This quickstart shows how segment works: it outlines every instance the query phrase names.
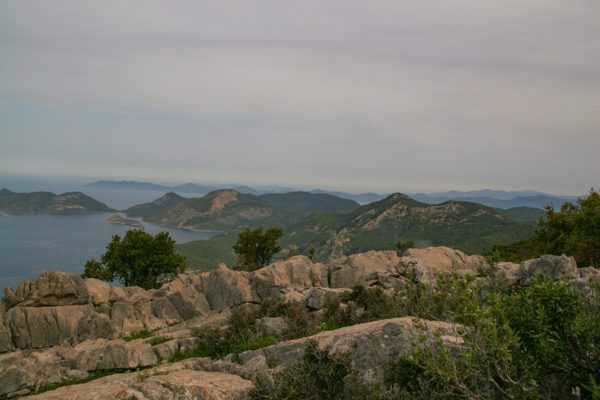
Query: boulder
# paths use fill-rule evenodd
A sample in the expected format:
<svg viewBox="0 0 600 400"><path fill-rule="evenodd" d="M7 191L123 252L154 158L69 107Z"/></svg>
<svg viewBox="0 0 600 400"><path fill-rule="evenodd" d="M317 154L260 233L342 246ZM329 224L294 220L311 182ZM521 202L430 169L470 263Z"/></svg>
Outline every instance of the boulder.
<svg viewBox="0 0 600 400"><path fill-rule="evenodd" d="M301 360L308 340L314 340L322 347L329 346L332 352L352 352L353 364L359 371L360 375L369 382L383 382L383 368L390 357L400 354L405 354L413 350L412 342L418 339L421 334L431 335L432 339L435 333L442 333L441 339L449 346L455 348L462 343L461 339L457 334L458 326L450 323L434 321L421 320L416 324L413 317L398 318L382 320L350 326L335 330L322 332L312 336L283 342L257 350L241 353L238 357L241 368L233 366L231 357L227 357L222 361L209 362L215 368L227 370L236 370L246 376L251 376L258 372L248 366L253 365L260 366L264 365L264 360L269 360L268 364L276 366L288 366Z"/></svg>
<svg viewBox="0 0 600 400"><path fill-rule="evenodd" d="M74 347L73 358L69 360L72 368L85 371L91 371L120 368L121 369L130 369L148 366L156 364L157 360L156 356L150 344L145 343L139 340L130 342L126 342L120 339L108 341L104 339L99 339L92 341L86 341Z"/></svg>
<svg viewBox="0 0 600 400"><path fill-rule="evenodd" d="M405 279L406 278L407 282L418 284L432 285L436 283L437 275L428 264L421 260L407 256L401 258L399 266L397 268Z"/></svg>
<svg viewBox="0 0 600 400"><path fill-rule="evenodd" d="M165 322L168 326L182 321L183 319L175 307L170 301L167 297L160 297L151 302L151 310L153 315L159 319Z"/></svg>
<svg viewBox="0 0 600 400"><path fill-rule="evenodd" d="M271 297L278 296L282 293L292 291L301 292L314 286L328 287L327 271L327 267L320 263L313 263L308 257L302 256L296 256L291 258L273 263L254 272L251 279L252 287L252 291L258 299L263 300Z"/></svg>
<svg viewBox="0 0 600 400"><path fill-rule="evenodd" d="M265 318L257 319L255 322L256 329L259 335L264 336L271 336L282 337L286 332L290 328L285 318L281 317L263 317Z"/></svg>
<svg viewBox="0 0 600 400"><path fill-rule="evenodd" d="M423 249L418 249L414 248L406 250L403 255L411 257L422 261L428 265L432 273L436 274L441 273L457 273L461 274L470 273L474 273L481 267L488 267L487 263L484 257L477 255L468 256L464 252L446 247L441 246L439 247L430 247Z"/></svg>
<svg viewBox="0 0 600 400"><path fill-rule="evenodd" d="M212 311L219 311L242 304L256 301L257 299L253 296L249 279L251 273L243 271L233 271L227 268L224 264L220 264L217 269L211 271L203 276L200 293L203 293Z"/></svg>
<svg viewBox="0 0 600 400"><path fill-rule="evenodd" d="M579 279L579 271L573 257L569 257L565 255L560 256L548 255L544 255L539 258L525 261L520 264L520 278L519 283L525 286L530 285L536 277L542 274L548 279L552 280L569 279Z"/></svg>
<svg viewBox="0 0 600 400"><path fill-rule="evenodd" d="M197 292L193 289L189 287L184 287L184 288L167 296L169 301L180 316L185 320L200 316L207 315L211 310L206 298L203 294Z"/></svg>
<svg viewBox="0 0 600 400"><path fill-rule="evenodd" d="M96 306L103 304L109 303L110 299L111 287L108 283L97 279L90 278L83 281L89 295L89 301Z"/></svg>
<svg viewBox="0 0 600 400"><path fill-rule="evenodd" d="M8 295L6 300L12 308L17 305L34 307L47 306L76 305L87 304L89 297L86 287L77 274L57 271L50 272L42 271L37 280L30 280L20 283L15 294L12 290L4 292Z"/></svg>
<svg viewBox="0 0 600 400"><path fill-rule="evenodd" d="M501 262L496 264L495 268L489 269L489 275L481 279L480 280L481 285L485 287L501 288L518 284L521 277L520 269L520 265L512 262Z"/></svg>
<svg viewBox="0 0 600 400"><path fill-rule="evenodd" d="M331 261L330 270L331 277L329 287L336 288L350 288L357 285L367 286L378 285L388 288L394 288L398 289L403 286L405 279L400 275L403 268L401 265L401 259L395 251L371 251L344 257Z"/></svg>
<svg viewBox="0 0 600 400"><path fill-rule="evenodd" d="M7 314L7 320L15 346L20 349L37 348L43 348L60 345L66 343L72 344L89 338L106 335L113 330L108 329L106 316L95 312L91 304L79 305L44 307L12 307Z"/></svg>
<svg viewBox="0 0 600 400"><path fill-rule="evenodd" d="M51 351L37 352L33 352L30 356L26 357L19 351L0 356L0 396L5 395L10 398L20 394L25 394L29 392L29 388L38 387L62 382L67 379L76 378L80 379L88 376L88 374L82 371L74 371L63 365L61 358Z"/></svg>
<svg viewBox="0 0 600 400"><path fill-rule="evenodd" d="M310 310L319 310L325 308L329 302L335 299L342 294L353 292L351 289L341 288L337 289L333 288L313 287L306 291L305 296L305 306Z"/></svg>

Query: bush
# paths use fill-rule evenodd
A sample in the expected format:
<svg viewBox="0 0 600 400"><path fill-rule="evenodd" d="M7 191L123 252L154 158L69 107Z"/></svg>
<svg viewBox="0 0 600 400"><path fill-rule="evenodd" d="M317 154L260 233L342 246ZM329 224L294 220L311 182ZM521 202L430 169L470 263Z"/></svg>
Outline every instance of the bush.
<svg viewBox="0 0 600 400"><path fill-rule="evenodd" d="M459 284L459 301L450 306L455 319L466 324L463 337L464 342L457 351L453 351L439 338L431 343L424 339L416 344L414 353L396 358L386 368L386 382L391 391L400 398L446 398L450 399L479 398L485 399L506 398L564 398L576 387L582 398L592 398L600 373L600 322L598 317L600 310L600 291L597 286L584 298L567 282L551 282L540 278L528 287L517 288L512 291L491 293L480 298L465 296ZM436 299L452 299L455 295L437 293Z"/></svg>
<svg viewBox="0 0 600 400"><path fill-rule="evenodd" d="M293 400L325 400L368 399L373 398L370 388L365 385L361 384L352 366L351 352L331 354L329 347L320 349L316 341L309 341L306 346L302 361L287 368L275 375L272 383L259 382L249 395L252 400L276 400L280 399Z"/></svg>

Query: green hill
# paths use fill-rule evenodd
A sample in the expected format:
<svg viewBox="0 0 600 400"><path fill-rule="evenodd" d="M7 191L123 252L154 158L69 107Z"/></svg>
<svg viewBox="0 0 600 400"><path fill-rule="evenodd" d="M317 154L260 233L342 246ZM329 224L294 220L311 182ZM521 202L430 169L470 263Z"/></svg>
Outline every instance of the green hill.
<svg viewBox="0 0 600 400"><path fill-rule="evenodd" d="M530 237L533 233L534 224L530 222L520 222L513 220L491 208L470 202L450 201L435 205L422 203L402 194L397 193L377 202L362 206L347 214L329 213L317 213L304 218L294 225L280 223L284 227L285 235L280 241L282 246L295 246L304 255L311 248L316 248L315 259L321 261L345 255L374 250L391 250L399 240L412 240L420 247L443 245L464 250L469 253L481 253L498 244L506 244ZM233 233L226 237L212 238L207 240L187 243L177 248L184 249L186 256L202 255L189 264L195 267L208 268L213 267L220 261L228 263L236 261L231 249L236 237Z"/></svg>
<svg viewBox="0 0 600 400"><path fill-rule="evenodd" d="M154 216L165 210L178 204L187 198L180 196L173 192L168 192L162 197L151 202L133 206L126 210L125 211L128 216L145 218Z"/></svg>
<svg viewBox="0 0 600 400"><path fill-rule="evenodd" d="M493 209L475 203L450 201L435 205L422 203L402 194L392 194L383 200L362 206L351 213L341 216L332 216L318 215L299 225L287 230L283 241L285 245L296 244L302 254L312 247L316 248L316 258L320 260L371 250L392 250L398 240L413 240L418 246L443 245L464 250L469 253L478 253L489 250L492 246L501 243L508 243L529 237L533 232L533 224L514 221Z"/></svg>
<svg viewBox="0 0 600 400"><path fill-rule="evenodd" d="M0 192L0 210L12 214L32 214L39 213L62 214L76 214L87 213L108 212L115 211L104 204L80 192L69 192L58 195L50 192L15 193L7 189L2 189Z"/></svg>
<svg viewBox="0 0 600 400"><path fill-rule="evenodd" d="M322 213L326 212L339 213L347 213L357 209L360 205L353 200L345 199L329 194L304 192L300 191L280 194L276 193L261 195L260 198L269 202L275 206L289 211L307 213Z"/></svg>
<svg viewBox="0 0 600 400"><path fill-rule="evenodd" d="M269 226L274 225L288 226L299 222L303 214L291 212L277 207L255 195L243 194L233 190L218 190L210 193L200 198L178 200L173 196L169 197L173 200L174 205L153 207L148 205L144 207L136 206L127 210L127 214L133 216L143 212L144 220L162 225L192 230L233 231L241 230L247 227ZM152 203L159 202L164 197Z"/></svg>

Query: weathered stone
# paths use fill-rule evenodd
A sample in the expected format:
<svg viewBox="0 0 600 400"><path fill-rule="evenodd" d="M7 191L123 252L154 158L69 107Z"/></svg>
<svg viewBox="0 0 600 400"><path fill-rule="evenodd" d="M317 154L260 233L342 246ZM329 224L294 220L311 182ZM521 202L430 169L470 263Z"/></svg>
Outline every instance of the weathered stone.
<svg viewBox="0 0 600 400"><path fill-rule="evenodd" d="M307 309L314 310L318 310L326 307L329 302L335 299L342 294L351 293L352 289L340 288L337 289L333 288L313 287L306 291L305 296L305 305Z"/></svg>
<svg viewBox="0 0 600 400"><path fill-rule="evenodd" d="M443 273L475 273L479 267L488 267L484 257L477 255L468 256L464 252L446 247L441 246L439 247L430 247L423 249L412 248L407 250L403 255L418 259L426 263L434 274Z"/></svg>
<svg viewBox="0 0 600 400"><path fill-rule="evenodd" d="M187 287L168 295L167 298L177 311L180 316L187 320L200 315L207 315L210 311L210 307L204 295L195 291L191 288Z"/></svg>
<svg viewBox="0 0 600 400"><path fill-rule="evenodd" d="M288 324L285 318L281 317L264 317L255 321L256 331L262 336L275 336L280 337L284 335L289 328Z"/></svg>
<svg viewBox="0 0 600 400"><path fill-rule="evenodd" d="M500 288L514 285L518 283L521 277L519 264L508 262L500 262L493 268L489 270L490 272L488 276L480 280L482 286L487 286L495 288Z"/></svg>
<svg viewBox="0 0 600 400"><path fill-rule="evenodd" d="M549 255L545 255L539 258L522 262L520 265L520 279L519 283L526 286L531 284L538 275L543 274L546 278L551 280L570 279L575 279L579 278L579 272L575 261L573 257L569 257L565 255L559 256Z"/></svg>
<svg viewBox="0 0 600 400"><path fill-rule="evenodd" d="M168 325L171 325L179 322L183 320L182 316L179 314L174 306L167 297L160 297L151 302L151 306L152 314L159 319L163 321Z"/></svg>
<svg viewBox="0 0 600 400"><path fill-rule="evenodd" d="M86 304L89 298L87 290L79 276L73 273L68 273L57 271L50 272L42 271L37 280L28 280L19 284L16 294L12 297L12 293L8 292L9 298L6 300L11 303L11 307L16 305L36 307L43 306L77 305Z"/></svg>
<svg viewBox="0 0 600 400"><path fill-rule="evenodd" d="M183 368L178 369L174 366L169 369L158 369L108 376L83 384L66 386L34 396L27 397L28 399L45 400L89 400L93 399L120 400L177 399L230 400L242 400L247 398L248 393L253 387L253 383L238 376L216 372L195 371Z"/></svg>
<svg viewBox="0 0 600 400"><path fill-rule="evenodd" d="M151 345L140 341L126 342L120 339L109 341L103 339L99 339L94 341L86 341L75 346L74 349L77 355L74 361L74 367L80 370L89 371L119 368L129 369L147 366L156 364L157 360L156 356L152 349Z"/></svg>
<svg viewBox="0 0 600 400"><path fill-rule="evenodd" d="M331 331L326 331L309 337L283 342L257 350L244 352L238 356L242 371L249 376L253 373L247 366L257 357L261 357L276 366L288 366L301 360L308 340L315 340L320 347L329 346L332 352L352 352L353 364L367 381L383 382L383 367L392 355L405 354L414 349L411 342L419 337L423 333L432 335L438 331L442 333L442 339L449 346L454 347L459 346L462 341L457 334L457 326L446 322L420 320L419 325L415 324L413 317L404 317L377 321L355 325ZM227 369L227 362L213 362L212 367ZM259 362L255 365L263 365Z"/></svg>
<svg viewBox="0 0 600 400"><path fill-rule="evenodd" d="M258 270L254 272L251 279L252 285L252 290L259 299L263 300L291 290L301 292L314 286L327 287L327 267L320 263L313 263L308 257L302 256L296 256L286 260L279 261Z"/></svg>
<svg viewBox="0 0 600 400"><path fill-rule="evenodd" d="M153 346L153 349L158 356L164 359L168 359L178 352L185 353L192 350L198 346L199 346L201 341L200 338L194 337L175 339Z"/></svg>
<svg viewBox="0 0 600 400"><path fill-rule="evenodd" d="M66 343L73 344L90 335L90 333L101 334L106 331L103 327L102 317L94 311L92 304L82 305L61 306L49 307L16 307L9 309L7 317L8 323L15 346L20 349L35 348L42 348L59 345ZM80 327L80 321L89 321L89 325L85 323ZM94 321L94 314L98 315L98 320Z"/></svg>
<svg viewBox="0 0 600 400"><path fill-rule="evenodd" d="M386 288L391 287L399 288L404 284L404 279L401 275L401 259L395 251L369 251L369 252L347 256L332 261L330 266L331 276L331 281L329 286L335 288L350 288L357 285L368 286L378 284Z"/></svg>
<svg viewBox="0 0 600 400"><path fill-rule="evenodd" d="M14 346L12 342L12 335L10 330L7 325L7 317L6 313L2 311L0 314L0 353L2 353L14 350Z"/></svg>
<svg viewBox="0 0 600 400"><path fill-rule="evenodd" d="M436 273L424 261L407 256L401 257L400 263L397 269L406 278L408 282L419 284L431 285L435 284L437 277Z"/></svg>
<svg viewBox="0 0 600 400"><path fill-rule="evenodd" d="M212 311L221 311L225 308L231 307L256 300L252 295L252 291L249 281L250 273L242 271L233 271L228 269L224 264L220 264L216 270L211 271L204 276L202 282L202 291Z"/></svg>
<svg viewBox="0 0 600 400"><path fill-rule="evenodd" d="M83 281L89 295L89 301L96 306L110 302L110 297L111 289L110 285L106 282L96 279L90 278Z"/></svg>

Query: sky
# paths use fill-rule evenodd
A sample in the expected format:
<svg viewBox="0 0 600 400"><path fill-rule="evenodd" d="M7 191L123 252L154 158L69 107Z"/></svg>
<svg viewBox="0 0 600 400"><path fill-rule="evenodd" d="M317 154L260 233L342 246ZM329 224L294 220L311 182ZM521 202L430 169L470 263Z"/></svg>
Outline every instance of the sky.
<svg viewBox="0 0 600 400"><path fill-rule="evenodd" d="M0 4L0 174L19 176L67 176L85 179L131 179L158 182L228 182L252 185L270 184L349 191L404 192L483 189L538 190L555 194L583 194L600 184L600 3L596 0L464 0L434 1L377 0L203 1L106 0L101 2L4 0Z"/></svg>

